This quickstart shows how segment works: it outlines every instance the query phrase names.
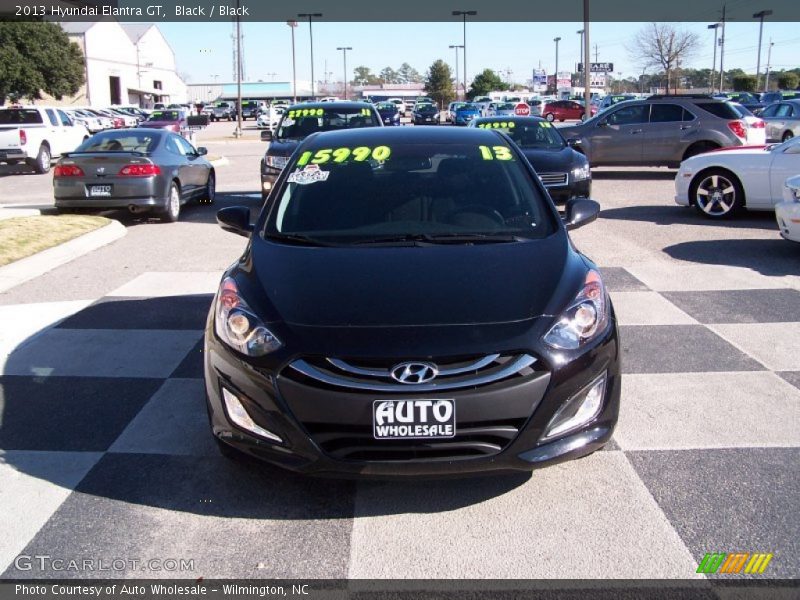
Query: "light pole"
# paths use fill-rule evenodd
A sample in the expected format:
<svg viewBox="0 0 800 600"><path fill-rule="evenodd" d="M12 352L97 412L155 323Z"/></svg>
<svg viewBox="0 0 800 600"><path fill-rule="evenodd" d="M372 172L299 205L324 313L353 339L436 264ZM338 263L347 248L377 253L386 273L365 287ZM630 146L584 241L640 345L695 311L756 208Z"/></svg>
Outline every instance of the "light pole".
<svg viewBox="0 0 800 600"><path fill-rule="evenodd" d="M458 56L458 52L459 48L463 49L465 47L462 45L449 45L449 48L455 50L455 71L456 99L458 99L459 94L458 75L459 67ZM465 87L465 93L466 91L466 85Z"/></svg>
<svg viewBox="0 0 800 600"><path fill-rule="evenodd" d="M773 10L763 10L759 12L754 14L753 13L753 18L757 18L760 19L759 35L758 50L757 67L756 80L756 85L755 89L758 90L759 88L760 66L762 38L764 18L773 14Z"/></svg>
<svg viewBox="0 0 800 600"><path fill-rule="evenodd" d="M556 37L553 41L555 42L555 65L554 82L554 86L556 91L556 95L558 95L558 51L559 43L561 39L560 37Z"/></svg>
<svg viewBox="0 0 800 600"><path fill-rule="evenodd" d="M315 95L314 65L313 48L313 37L312 18L320 18L324 15L321 13L298 13L298 18L307 18L309 24L310 46L311 72L311 98L314 99Z"/></svg>
<svg viewBox="0 0 800 600"><path fill-rule="evenodd" d="M234 132L234 137L240 137L242 134L242 93L241 89L242 77L241 35L241 23L239 7L241 0L237 0L236 23L236 68L237 90L237 126Z"/></svg>
<svg viewBox="0 0 800 600"><path fill-rule="evenodd" d="M291 28L292 51L292 65L293 81L292 85L293 97L293 103L297 103L296 86L296 65L295 42L295 29L298 25L297 21L287 21L287 25Z"/></svg>
<svg viewBox="0 0 800 600"><path fill-rule="evenodd" d="M468 11L454 11L451 12L453 16L463 16L463 46L462 44L463 52L463 81L465 96L466 98L467 84L466 38L466 16L473 16L477 15L477 11L472 10Z"/></svg>
<svg viewBox="0 0 800 600"><path fill-rule="evenodd" d="M718 28L720 27L720 23L715 23L706 27L714 30L714 43L713 62L712 69L710 75L710 91L713 93L715 87L716 79L716 63L717 47L718 43L717 40Z"/></svg>
<svg viewBox="0 0 800 600"><path fill-rule="evenodd" d="M766 69L764 90L769 91L768 87L769 85L769 81L771 66L771 50L774 45L774 41L773 43L771 38L768 48L767 66Z"/></svg>
<svg viewBox="0 0 800 600"><path fill-rule="evenodd" d="M726 12L726 4L723 4L722 17L722 33L720 37L719 43L720 47L720 80L719 91L722 92L725 85L724 80L724 52L725 34Z"/></svg>
<svg viewBox="0 0 800 600"><path fill-rule="evenodd" d="M583 52L584 44L584 30L582 29L576 32L580 37L580 49L581 47L579 58L579 63L583 62L583 58L584 50ZM584 68L586 68L586 65L584 65Z"/></svg>
<svg viewBox="0 0 800 600"><path fill-rule="evenodd" d="M348 50L352 50L352 47L337 47L337 50L343 51L344 71L344 100L348 100L347 89L347 68L346 55Z"/></svg>

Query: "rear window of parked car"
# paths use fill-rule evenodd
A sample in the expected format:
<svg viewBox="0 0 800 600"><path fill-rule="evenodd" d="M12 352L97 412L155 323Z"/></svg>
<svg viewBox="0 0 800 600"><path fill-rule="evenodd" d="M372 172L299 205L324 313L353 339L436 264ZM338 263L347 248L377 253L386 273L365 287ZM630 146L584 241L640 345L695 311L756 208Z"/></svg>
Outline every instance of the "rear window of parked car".
<svg viewBox="0 0 800 600"><path fill-rule="evenodd" d="M732 106L725 102L709 102L705 103L698 103L697 106L711 114L720 118L727 119L740 119L740 114Z"/></svg>
<svg viewBox="0 0 800 600"><path fill-rule="evenodd" d="M88 139L78 146L75 152L139 152L150 153L157 147L161 134L153 131L147 132L136 130L126 130L101 133Z"/></svg>
<svg viewBox="0 0 800 600"><path fill-rule="evenodd" d="M39 111L31 109L6 109L4 110L0 110L0 125L17 125L38 124L42 124L43 121Z"/></svg>

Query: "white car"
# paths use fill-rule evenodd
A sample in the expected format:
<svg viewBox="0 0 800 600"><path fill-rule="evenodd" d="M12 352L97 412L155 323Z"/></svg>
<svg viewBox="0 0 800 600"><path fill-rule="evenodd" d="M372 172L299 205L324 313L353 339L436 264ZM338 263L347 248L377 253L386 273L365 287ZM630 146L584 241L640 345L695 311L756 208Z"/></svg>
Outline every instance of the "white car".
<svg viewBox="0 0 800 600"><path fill-rule="evenodd" d="M403 99L399 98L390 98L385 101L395 103L398 108L398 112L400 112L401 116L404 116L407 109L406 104Z"/></svg>
<svg viewBox="0 0 800 600"><path fill-rule="evenodd" d="M713 151L695 156L682 162L675 179L676 194L675 203L686 206L694 205L703 216L717 219L730 217L744 207L753 210L773 210L783 196L783 184L786 179L800 173L800 138L793 138L782 144L752 147L746 146Z"/></svg>
<svg viewBox="0 0 800 600"><path fill-rule="evenodd" d="M775 206L776 219L779 227L780 233L787 240L800 243L800 174L786 180L783 190L783 201Z"/></svg>
<svg viewBox="0 0 800 600"><path fill-rule="evenodd" d="M286 109L282 106L275 106L273 105L259 113L256 124L259 129L269 129L270 131L274 131Z"/></svg>

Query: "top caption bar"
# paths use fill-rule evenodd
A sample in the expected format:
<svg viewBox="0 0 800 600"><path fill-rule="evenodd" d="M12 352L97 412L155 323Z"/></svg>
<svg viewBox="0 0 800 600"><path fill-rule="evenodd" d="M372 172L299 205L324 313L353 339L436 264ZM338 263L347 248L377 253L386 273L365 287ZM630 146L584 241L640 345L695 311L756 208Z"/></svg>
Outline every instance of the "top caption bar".
<svg viewBox="0 0 800 600"><path fill-rule="evenodd" d="M105 18L134 22L194 22L231 21L238 14L244 22L279 22L299 19L297 14L322 13L316 20L327 22L454 22L462 18L452 15L453 11L478 11L468 17L469 21L502 22L578 22L584 21L583 0L567 0L559 3L548 0L507 0L491 3L474 0L404 0L400 2L377 2L373 0L295 0L287 2L264 0L191 0L183 2L128 0L42 0L38 1L0 0L0 19L17 18L28 20L83 21L97 21ZM594 22L714 22L721 20L723 0L671 0L667 3L650 0L589 0L589 21ZM751 21L764 2L752 0L727 0L726 21ZM770 0L766 3L773 12L769 20L784 22L800 22L800 0Z"/></svg>

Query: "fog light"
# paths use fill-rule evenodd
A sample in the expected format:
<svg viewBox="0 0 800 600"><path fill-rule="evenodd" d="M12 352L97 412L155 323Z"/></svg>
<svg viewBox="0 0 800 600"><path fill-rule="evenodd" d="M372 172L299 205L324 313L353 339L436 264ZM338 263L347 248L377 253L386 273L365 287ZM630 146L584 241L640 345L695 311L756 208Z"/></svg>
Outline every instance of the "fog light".
<svg viewBox="0 0 800 600"><path fill-rule="evenodd" d="M606 384L607 374L603 374L568 400L558 411L551 420L541 440L547 440L557 437L586 425L598 416L602 407Z"/></svg>
<svg viewBox="0 0 800 600"><path fill-rule="evenodd" d="M272 441L282 442L282 439L277 435L261 427L254 422L236 395L223 386L222 393L228 415L231 421L238 426L259 436Z"/></svg>
<svg viewBox="0 0 800 600"><path fill-rule="evenodd" d="M268 191L269 190L271 189L271 182L266 181L264 182L263 183L263 189Z"/></svg>

